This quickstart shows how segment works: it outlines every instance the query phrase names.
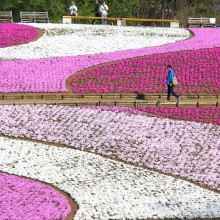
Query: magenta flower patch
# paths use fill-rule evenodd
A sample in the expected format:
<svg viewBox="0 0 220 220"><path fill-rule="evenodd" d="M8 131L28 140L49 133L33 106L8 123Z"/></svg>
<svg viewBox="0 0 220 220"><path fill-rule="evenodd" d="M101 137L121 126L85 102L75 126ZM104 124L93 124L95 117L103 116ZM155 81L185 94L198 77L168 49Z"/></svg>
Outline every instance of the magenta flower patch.
<svg viewBox="0 0 220 220"><path fill-rule="evenodd" d="M29 42L34 39L38 36L38 30L34 27L26 25L21 24L9 23L3 23L5 24L0 24L0 48L4 48L5 47L18 45L23 44Z"/></svg>
<svg viewBox="0 0 220 220"><path fill-rule="evenodd" d="M146 114L151 116L152 115L164 117L179 120L189 121L200 122L209 124L220 125L220 107L198 107L200 108L192 107L140 107L136 108L116 107L101 106L97 107L83 107L81 108L98 109L107 111L122 112L126 112L131 114L140 115L144 115Z"/></svg>
<svg viewBox="0 0 220 220"><path fill-rule="evenodd" d="M164 93L167 91L166 84L167 68L165 67L169 64L172 64L176 73L179 83L178 87L175 89L179 93L216 93L220 91L220 79L219 75L220 69L220 48L213 48L211 49L206 49L191 51L184 51L172 53L167 53L142 57L119 61L94 68L90 70L87 70L74 77L72 81L72 88L73 92L80 93L140 93L144 92L151 93Z"/></svg>
<svg viewBox="0 0 220 220"><path fill-rule="evenodd" d="M174 119L189 121L193 121L205 123L212 124L220 125L220 107L203 107L195 108L191 107L184 108L186 107L180 107L176 108L170 107L149 107L145 108L138 108L138 110L148 113L155 114L153 115L161 116Z"/></svg>
<svg viewBox="0 0 220 220"><path fill-rule="evenodd" d="M70 203L69 205L67 198L63 195L49 186L35 181L4 173L0 173L0 220L12 219L33 220L40 220L65 219L71 211Z"/></svg>

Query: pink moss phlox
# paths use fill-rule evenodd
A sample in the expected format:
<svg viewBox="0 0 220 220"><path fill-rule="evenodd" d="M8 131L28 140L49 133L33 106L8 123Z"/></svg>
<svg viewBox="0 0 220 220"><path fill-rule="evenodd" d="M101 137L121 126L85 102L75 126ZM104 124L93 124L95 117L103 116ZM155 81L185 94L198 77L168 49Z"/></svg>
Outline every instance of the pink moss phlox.
<svg viewBox="0 0 220 220"><path fill-rule="evenodd" d="M198 107L200 108L194 107L162 107L164 106L156 107L144 107L132 108L122 107L94 106L95 107L89 106L81 107L81 108L98 109L107 111L122 112L139 115L158 116L174 119L179 120L190 121L199 122L216 125L220 125L220 107Z"/></svg>
<svg viewBox="0 0 220 220"><path fill-rule="evenodd" d="M0 208L0 220L13 219L32 220L36 220L43 219L41 220L64 219L67 217L71 210L71 208L66 197L51 187L42 183L12 175L4 173L0 173L0 199L1 203Z"/></svg>
<svg viewBox="0 0 220 220"><path fill-rule="evenodd" d="M168 53L142 57L135 58L128 60L123 60L112 64L108 64L89 70L85 71L73 78L72 83L72 88L73 92L80 93L139 93L143 92L152 93L165 93L167 89L165 84L165 80L167 75L167 64L172 64L176 72L179 84L176 90L179 94L186 93L216 93L220 91L220 82L219 78L220 66L220 48L214 48L210 49L205 49L193 51L185 51L173 53Z"/></svg>
<svg viewBox="0 0 220 220"><path fill-rule="evenodd" d="M38 30L34 27L22 24L8 23L2 23L4 24L0 24L0 48L4 48L5 47L18 45L23 44L29 42L34 39L38 36Z"/></svg>
<svg viewBox="0 0 220 220"><path fill-rule="evenodd" d="M220 125L220 107L201 107L197 108L189 107L177 107L179 108L171 107L141 107L143 108L138 108L138 110L144 112L153 114L153 115L165 117L175 119L187 121L192 121L205 123L210 124Z"/></svg>

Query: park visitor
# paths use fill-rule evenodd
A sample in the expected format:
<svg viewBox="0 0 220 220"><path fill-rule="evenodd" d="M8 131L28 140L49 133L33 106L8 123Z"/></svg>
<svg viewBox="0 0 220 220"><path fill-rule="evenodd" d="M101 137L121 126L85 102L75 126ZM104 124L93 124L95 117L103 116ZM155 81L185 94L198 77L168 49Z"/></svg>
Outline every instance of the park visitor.
<svg viewBox="0 0 220 220"><path fill-rule="evenodd" d="M72 3L69 9L70 10L70 14L73 16L78 16L78 11L77 13L78 10L75 4L75 2L72 2Z"/></svg>
<svg viewBox="0 0 220 220"><path fill-rule="evenodd" d="M101 5L98 0L95 0L95 7L93 11L91 12L95 12L95 17L102 17L102 13L100 9L101 7ZM94 24L95 23L95 19L93 19L92 24ZM102 23L101 19L99 23L101 24Z"/></svg>
<svg viewBox="0 0 220 220"><path fill-rule="evenodd" d="M167 95L167 101L170 101L170 96L171 94L176 97L179 102L180 100L180 95L178 95L173 91L175 84L174 86L173 81L175 74L175 73L171 65L169 65L167 66L168 70L168 74L166 79L166 83L168 88Z"/></svg>
<svg viewBox="0 0 220 220"><path fill-rule="evenodd" d="M107 18L108 6L104 0L103 3L100 7L100 10L102 14L102 18ZM106 25L107 24L107 20L103 19L102 22L103 25Z"/></svg>

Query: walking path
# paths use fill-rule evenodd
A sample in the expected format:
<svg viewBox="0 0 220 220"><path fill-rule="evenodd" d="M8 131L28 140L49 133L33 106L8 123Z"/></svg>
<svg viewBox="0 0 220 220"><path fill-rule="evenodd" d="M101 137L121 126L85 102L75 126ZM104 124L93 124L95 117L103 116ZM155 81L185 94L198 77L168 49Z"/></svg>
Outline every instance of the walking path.
<svg viewBox="0 0 220 220"><path fill-rule="evenodd" d="M171 97L171 102L166 102L166 94L120 94L116 93L108 94L75 94L70 92L68 93L16 93L0 94L0 104L48 104L56 104L80 106L110 106L133 107L156 106L177 106L175 107L184 106L192 106L196 107L203 106L220 106L220 94L208 94L182 95L179 103L174 97Z"/></svg>

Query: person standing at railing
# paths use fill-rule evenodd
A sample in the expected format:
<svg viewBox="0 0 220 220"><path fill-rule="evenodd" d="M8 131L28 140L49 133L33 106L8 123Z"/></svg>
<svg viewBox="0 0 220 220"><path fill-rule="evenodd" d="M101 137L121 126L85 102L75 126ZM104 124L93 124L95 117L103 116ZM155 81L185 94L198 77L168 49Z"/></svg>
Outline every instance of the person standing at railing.
<svg viewBox="0 0 220 220"><path fill-rule="evenodd" d="M91 12L95 12L95 17L102 17L102 13L100 9L101 7L101 5L98 0L95 0L95 7L93 11ZM94 25L96 19L93 19L92 24ZM99 23L101 24L102 23L101 19Z"/></svg>
<svg viewBox="0 0 220 220"><path fill-rule="evenodd" d="M76 4L75 6L75 2L72 2L72 4L69 9L70 10L70 14L73 16L78 16L78 11L77 13L78 10Z"/></svg>
<svg viewBox="0 0 220 220"><path fill-rule="evenodd" d="M108 6L105 2L104 0L103 3L100 7L100 11L102 12L102 18L107 18ZM107 20L105 19L103 19L102 22L103 25L106 25L107 24Z"/></svg>
<svg viewBox="0 0 220 220"><path fill-rule="evenodd" d="M175 76L175 73L171 65L169 65L167 66L168 70L168 74L166 79L166 83L168 87L167 95L167 99L168 103L170 100L170 96L171 94L177 98L178 102L180 101L180 95L178 95L173 91L174 87L175 86L173 81Z"/></svg>

